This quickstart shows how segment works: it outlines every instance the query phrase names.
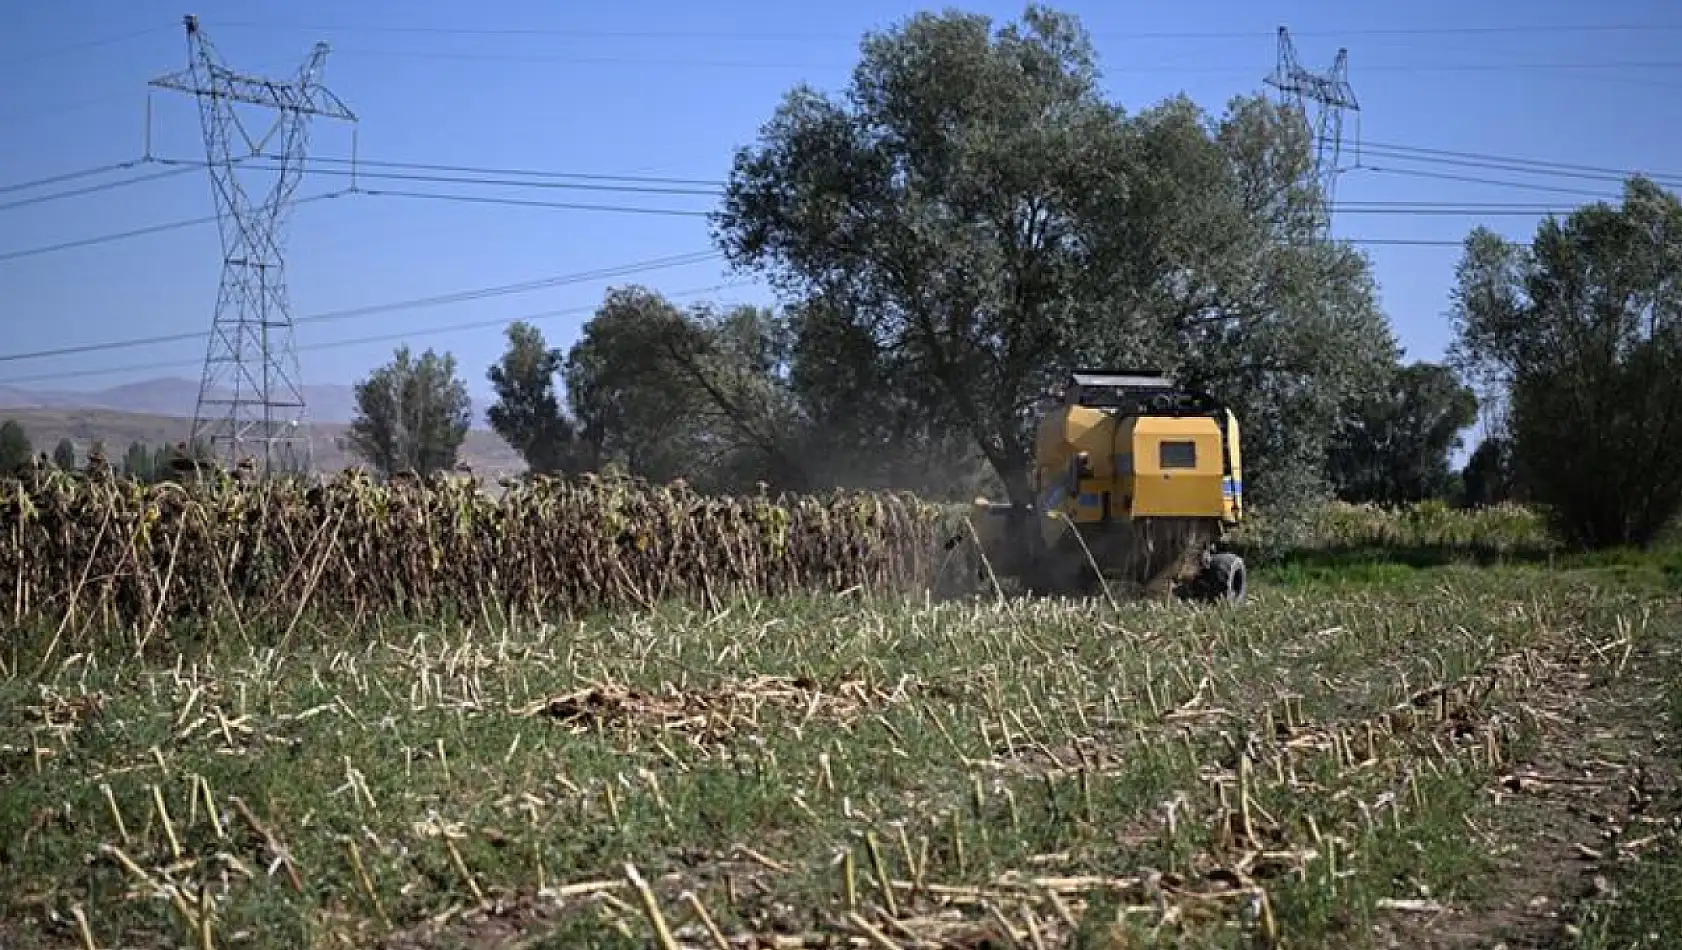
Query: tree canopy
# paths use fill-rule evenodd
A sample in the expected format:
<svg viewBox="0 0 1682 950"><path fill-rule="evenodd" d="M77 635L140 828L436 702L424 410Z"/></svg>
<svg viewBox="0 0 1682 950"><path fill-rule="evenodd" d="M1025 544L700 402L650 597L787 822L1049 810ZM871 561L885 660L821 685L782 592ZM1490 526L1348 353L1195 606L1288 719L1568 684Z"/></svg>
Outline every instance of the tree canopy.
<svg viewBox="0 0 1682 950"><path fill-rule="evenodd" d="M806 474L797 453L804 434L798 410L786 387L786 369L790 339L786 325L771 311L745 305L718 311L704 305L683 311L659 294L636 286L612 289L567 356L566 377L569 402L581 436L601 463L616 463L656 481L681 477L706 490L737 488L761 479L793 490L806 487Z"/></svg>
<svg viewBox="0 0 1682 950"><path fill-rule="evenodd" d="M456 377L454 355L427 350L416 360L406 345L396 348L393 361L374 371L354 388L357 410L346 439L353 451L377 471L386 477L409 471L422 477L453 466L470 424L470 399L464 382Z"/></svg>
<svg viewBox="0 0 1682 950"><path fill-rule="evenodd" d="M1550 508L1567 539L1586 546L1649 545L1682 509L1682 455L1675 448L1682 436L1682 201L1639 176L1626 183L1621 204L1594 202L1563 218L1544 219L1528 246L1512 243L1481 227L1468 236L1454 291L1455 360L1469 375L1506 390L1513 466L1529 495Z"/></svg>
<svg viewBox="0 0 1682 950"><path fill-rule="evenodd" d="M518 320L507 328L507 349L499 362L491 366L486 375L493 386L497 397L486 414L492 429L518 452L533 472L544 474L558 472L575 466L579 457L575 428L562 407L555 385L565 358L562 350L548 347L540 330L528 323Z"/></svg>
<svg viewBox="0 0 1682 950"><path fill-rule="evenodd" d="M1366 260L1346 246L1309 242L1317 200L1305 127L1261 97L1235 99L1218 119L1177 97L1131 117L1102 97L1091 43L1074 18L1033 6L1021 21L995 30L987 17L962 13L919 14L890 31L867 36L846 94L830 98L802 85L788 93L753 145L738 151L714 234L735 267L764 274L808 316L799 342L814 388L832 406L858 398L863 432L918 416L933 439L960 432L985 458L1015 501L1028 501L1032 443L1028 409L1063 374L1081 365L1152 365L1222 394L1241 416L1254 495L1279 498L1315 484L1335 413L1363 376L1396 357L1388 324L1377 308ZM839 367L819 369L834 354Z"/></svg>
<svg viewBox="0 0 1682 950"><path fill-rule="evenodd" d="M56 467L63 470L70 470L75 468L77 463L77 453L73 442L68 438L61 438L55 447L50 458Z"/></svg>
<svg viewBox="0 0 1682 950"><path fill-rule="evenodd" d="M1474 391L1460 381L1450 366L1418 361L1386 374L1379 385L1351 400L1329 447L1327 473L1339 498L1347 501L1398 504L1451 495L1456 479L1451 457L1462 445L1461 432L1475 422L1478 406Z"/></svg>
<svg viewBox="0 0 1682 950"><path fill-rule="evenodd" d="M1511 440L1504 435L1491 435L1480 442L1470 455L1461 474L1464 504L1470 507L1480 507L1523 500L1525 496L1522 484L1518 482L1514 468Z"/></svg>
<svg viewBox="0 0 1682 950"><path fill-rule="evenodd" d="M14 472L24 467L31 461L34 451L25 428L15 420L8 419L0 423L0 474Z"/></svg>

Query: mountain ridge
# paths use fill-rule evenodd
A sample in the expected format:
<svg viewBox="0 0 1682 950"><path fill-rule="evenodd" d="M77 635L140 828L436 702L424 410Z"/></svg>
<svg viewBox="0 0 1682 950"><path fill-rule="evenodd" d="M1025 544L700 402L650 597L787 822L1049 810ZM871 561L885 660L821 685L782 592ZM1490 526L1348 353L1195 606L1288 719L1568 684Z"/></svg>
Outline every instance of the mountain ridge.
<svg viewBox="0 0 1682 950"><path fill-rule="evenodd" d="M192 418L197 405L200 382L179 377L158 377L90 391L45 389L0 385L0 410L32 408L51 409L103 409L143 414ZM349 424L355 416L355 392L353 386L334 384L305 385L303 394L309 417L312 422ZM232 394L222 390L218 395L226 398Z"/></svg>
<svg viewBox="0 0 1682 950"><path fill-rule="evenodd" d="M191 429L191 417L129 412L99 407L0 406L0 421L14 421L23 427L33 452L50 454L61 440L68 439L75 447L79 465L95 442L102 443L107 458L117 464L133 442L150 447L186 442ZM527 465L507 443L490 430L470 429L458 454L481 477L492 478L524 472ZM347 445L348 425L322 421L311 426L315 470L330 474L362 463Z"/></svg>
<svg viewBox="0 0 1682 950"><path fill-rule="evenodd" d="M0 420L13 419L25 428L35 452L50 452L61 439L70 439L81 458L95 441L104 443L106 455L116 462L132 442L150 445L184 442L189 435L198 397L199 382L178 377L161 377L90 391L38 389L0 385ZM359 463L343 442L356 410L354 386L334 384L304 386L317 470L331 472ZM488 427L482 410L476 410L460 455L477 472L491 476L525 471L525 463L511 447Z"/></svg>

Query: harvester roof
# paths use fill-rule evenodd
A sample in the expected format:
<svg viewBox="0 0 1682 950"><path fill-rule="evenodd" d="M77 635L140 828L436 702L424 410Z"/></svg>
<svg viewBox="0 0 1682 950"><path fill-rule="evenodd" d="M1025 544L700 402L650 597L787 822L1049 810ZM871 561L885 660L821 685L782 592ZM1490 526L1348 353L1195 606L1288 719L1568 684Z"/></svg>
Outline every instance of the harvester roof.
<svg viewBox="0 0 1682 950"><path fill-rule="evenodd" d="M1071 372L1064 398L1071 404L1110 409L1125 409L1135 412L1205 412L1216 404L1207 394L1184 391L1173 379L1156 369L1084 369Z"/></svg>
<svg viewBox="0 0 1682 950"><path fill-rule="evenodd" d="M1170 389L1174 387L1173 381L1159 371L1152 369L1091 369L1073 371L1069 383L1083 388L1148 389Z"/></svg>

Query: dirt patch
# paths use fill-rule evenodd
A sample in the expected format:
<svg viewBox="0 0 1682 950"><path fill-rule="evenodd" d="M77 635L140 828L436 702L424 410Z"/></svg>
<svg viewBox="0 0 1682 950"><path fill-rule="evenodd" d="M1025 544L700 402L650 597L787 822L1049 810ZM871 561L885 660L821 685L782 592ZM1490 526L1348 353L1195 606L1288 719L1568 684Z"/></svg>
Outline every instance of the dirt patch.
<svg viewBox="0 0 1682 950"><path fill-rule="evenodd" d="M1614 648L1629 651L1609 664L1604 656L1582 655L1557 658L1545 682L1520 709L1536 724L1538 734L1532 753L1517 761L1485 791L1494 804L1493 817L1482 824L1467 817L1468 830L1496 859L1493 890L1476 913L1408 913L1380 928L1378 945L1436 950L1485 947L1525 950L1576 947L1575 908L1580 902L1608 897L1618 864L1637 860L1676 833L1673 817L1682 813L1677 767L1679 739L1666 731L1665 677L1677 667L1674 656L1661 654L1662 647L1634 647L1625 643Z"/></svg>

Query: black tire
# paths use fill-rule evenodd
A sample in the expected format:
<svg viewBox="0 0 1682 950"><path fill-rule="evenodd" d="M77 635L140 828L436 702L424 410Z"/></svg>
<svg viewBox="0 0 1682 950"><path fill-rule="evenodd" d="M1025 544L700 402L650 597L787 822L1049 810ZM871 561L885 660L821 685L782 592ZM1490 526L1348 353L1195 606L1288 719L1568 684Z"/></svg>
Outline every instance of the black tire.
<svg viewBox="0 0 1682 950"><path fill-rule="evenodd" d="M1217 602L1227 602L1235 604L1243 602L1247 593L1247 571L1242 558L1230 552L1220 552L1213 555L1203 573L1202 586L1205 599Z"/></svg>

